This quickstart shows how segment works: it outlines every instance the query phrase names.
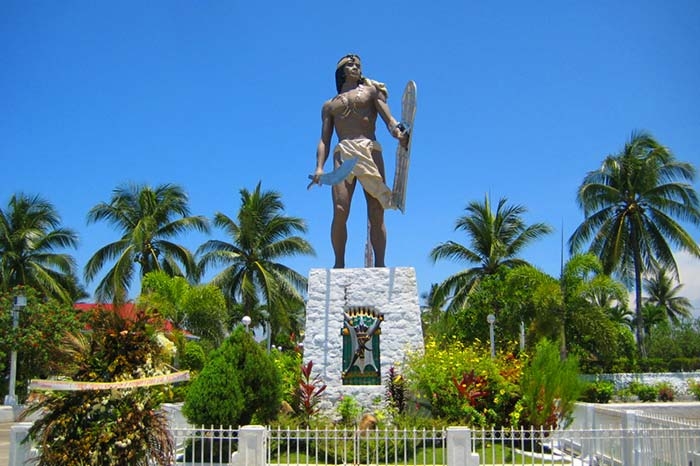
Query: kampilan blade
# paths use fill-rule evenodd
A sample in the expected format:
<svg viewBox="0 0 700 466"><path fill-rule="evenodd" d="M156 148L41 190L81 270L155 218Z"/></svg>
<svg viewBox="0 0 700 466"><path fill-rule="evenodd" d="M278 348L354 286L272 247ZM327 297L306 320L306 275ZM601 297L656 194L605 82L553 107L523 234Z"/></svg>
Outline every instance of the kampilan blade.
<svg viewBox="0 0 700 466"><path fill-rule="evenodd" d="M319 179L320 184L329 185L334 185L344 180L352 171L358 160L358 156L350 159L345 160L339 167L331 172L321 175ZM313 175L309 175L309 179L313 179Z"/></svg>

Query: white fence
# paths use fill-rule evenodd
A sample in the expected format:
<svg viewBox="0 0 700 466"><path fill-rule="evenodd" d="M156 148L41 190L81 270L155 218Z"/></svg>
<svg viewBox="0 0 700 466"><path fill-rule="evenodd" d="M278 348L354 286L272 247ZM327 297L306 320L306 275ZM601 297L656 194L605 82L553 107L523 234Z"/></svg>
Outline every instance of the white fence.
<svg viewBox="0 0 700 466"><path fill-rule="evenodd" d="M600 405L582 405L582 413L573 427L565 430L509 429L474 430L462 427L451 427L446 429L406 430L391 429L362 432L352 429L279 429L260 426L247 426L240 428L208 428L174 427L172 432L177 448L177 465L197 466L204 465L266 466L346 464L475 466L480 465L612 465L633 466L700 465L700 421L690 421L643 414L633 411L616 412ZM20 445L30 424L20 423L12 426L10 466L32 464L31 445ZM603 419L608 427L600 425Z"/></svg>
<svg viewBox="0 0 700 466"><path fill-rule="evenodd" d="M267 435L267 464L273 465L280 464L399 464L445 465L445 452L447 445L447 431L443 429L387 429L364 431L342 429L269 429Z"/></svg>

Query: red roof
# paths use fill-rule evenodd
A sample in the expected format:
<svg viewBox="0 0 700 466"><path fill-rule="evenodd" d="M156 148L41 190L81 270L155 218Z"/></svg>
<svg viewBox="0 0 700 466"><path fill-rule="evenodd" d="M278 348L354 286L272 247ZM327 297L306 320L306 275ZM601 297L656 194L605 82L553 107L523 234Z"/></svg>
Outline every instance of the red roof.
<svg viewBox="0 0 700 466"><path fill-rule="evenodd" d="M120 316L126 319L133 320L136 318L136 307L134 303L129 302L120 305L116 307L112 304L106 303L74 303L74 309L85 312L100 309L117 312ZM163 326L163 330L167 332L174 330L174 326L169 320L165 320Z"/></svg>

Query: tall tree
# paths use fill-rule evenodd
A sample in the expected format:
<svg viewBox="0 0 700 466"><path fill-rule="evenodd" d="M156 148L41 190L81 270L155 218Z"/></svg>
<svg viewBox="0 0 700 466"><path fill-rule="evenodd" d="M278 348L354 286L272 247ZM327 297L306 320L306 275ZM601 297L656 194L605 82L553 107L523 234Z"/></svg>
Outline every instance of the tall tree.
<svg viewBox="0 0 700 466"><path fill-rule="evenodd" d="M527 225L522 217L526 210L522 205L507 205L507 198L500 198L494 213L487 195L482 203L473 200L466 207L466 214L457 219L455 229L463 231L469 236L469 247L453 241L448 241L437 246L431 251L430 256L433 262L448 259L475 265L450 276L434 290L434 299L442 303L450 300L447 310L458 310L464 306L467 296L482 277L494 274L502 267L508 268L529 264L518 256L526 246L552 231L551 227L543 223Z"/></svg>
<svg viewBox="0 0 700 466"><path fill-rule="evenodd" d="M57 298L64 302L70 302L82 296L82 290L76 279L76 267L74 258L68 254L56 251L63 248L76 248L78 241L76 232L61 226L61 219L53 205L40 197L19 193L11 196L6 209L0 209L0 285L2 291L8 291L16 286L23 285L32 287L49 297Z"/></svg>
<svg viewBox="0 0 700 466"><path fill-rule="evenodd" d="M672 245L700 258L700 247L678 221L700 225L700 205L697 194L692 185L696 171L691 164L676 160L670 150L658 143L649 133L633 133L620 153L608 156L599 169L589 172L578 189L577 200L584 213L585 219L569 239L570 250L575 253L589 243L588 250L600 257L606 274L615 273L627 284L633 284L635 292L636 334L639 354L645 357L642 287L642 278L645 272L655 267L662 267L678 278L678 268L673 254Z"/></svg>
<svg viewBox="0 0 700 466"><path fill-rule="evenodd" d="M122 235L120 239L101 248L91 257L85 267L84 274L87 281L93 280L101 269L105 267L110 261L115 260L114 264L98 284L96 295L98 300L120 302L125 301L137 264L141 277L151 271L162 270L172 276L187 276L191 278L197 277L197 268L193 254L185 247L170 240L178 235L190 231L208 232L208 222L204 216L190 216L187 195L181 187L170 184L160 185L154 188L145 185L127 184L116 188L109 203L99 203L88 212L88 223L106 221L119 229Z"/></svg>
<svg viewBox="0 0 700 466"><path fill-rule="evenodd" d="M225 267L212 280L235 305L239 304L241 311L254 318L261 315L257 310L263 307L270 313L281 314L267 317L267 323L290 322L286 315L290 299L298 303L303 302L301 294L306 286L306 279L299 273L278 261L291 256L315 254L312 246L302 237L294 234L307 232L305 224L300 218L284 215L284 205L278 192L261 190L260 182L252 192L244 188L240 191L241 205L235 219L220 212L215 213L214 225L224 230L230 241L210 240L200 246L197 252L200 257L199 266L203 272L212 267ZM272 329L273 334L283 329L277 327Z"/></svg>
<svg viewBox="0 0 700 466"><path fill-rule="evenodd" d="M644 279L644 287L648 296L644 299L644 303L661 308L672 323L677 324L681 318L692 318L692 305L689 299L679 295L681 289L683 285L679 284L674 286L673 278L663 269L659 269L651 276Z"/></svg>

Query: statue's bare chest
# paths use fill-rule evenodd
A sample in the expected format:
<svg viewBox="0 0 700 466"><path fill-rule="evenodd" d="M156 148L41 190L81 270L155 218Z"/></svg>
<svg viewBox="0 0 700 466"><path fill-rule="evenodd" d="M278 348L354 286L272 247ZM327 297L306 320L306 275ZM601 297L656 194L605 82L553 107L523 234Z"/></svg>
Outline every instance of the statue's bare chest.
<svg viewBox="0 0 700 466"><path fill-rule="evenodd" d="M371 90L366 86L361 85L356 88L338 95L331 101L331 114L336 118L344 119L349 118L366 117L375 110L372 104L372 97Z"/></svg>

